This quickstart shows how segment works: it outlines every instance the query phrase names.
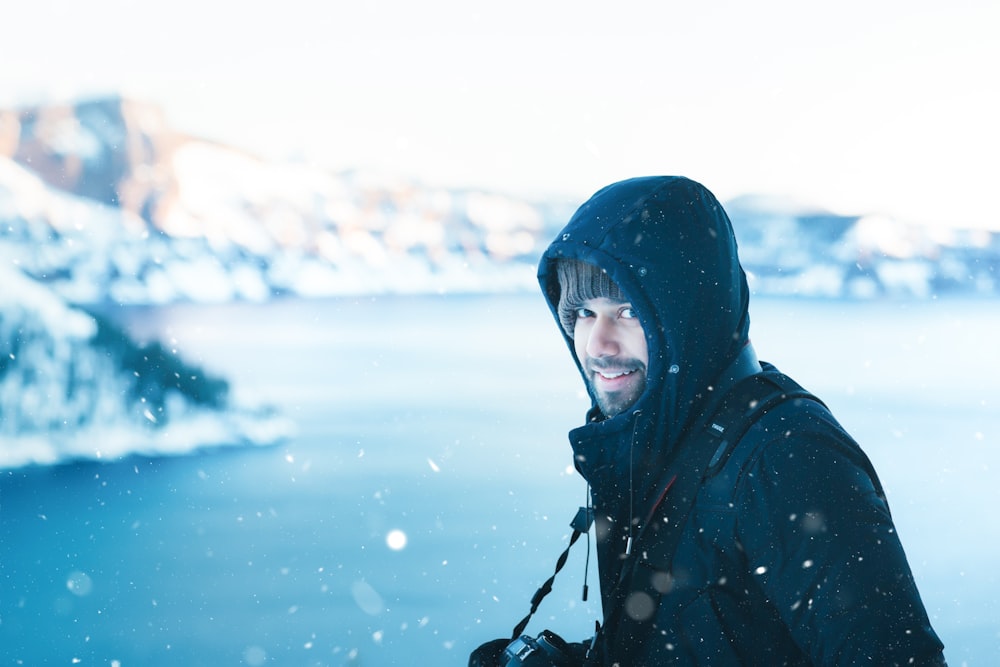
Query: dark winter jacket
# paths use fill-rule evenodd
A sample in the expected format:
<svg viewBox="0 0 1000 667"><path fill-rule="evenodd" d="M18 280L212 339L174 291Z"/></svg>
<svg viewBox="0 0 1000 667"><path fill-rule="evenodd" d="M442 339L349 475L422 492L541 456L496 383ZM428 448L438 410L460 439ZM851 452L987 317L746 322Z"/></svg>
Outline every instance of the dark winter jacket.
<svg viewBox="0 0 1000 667"><path fill-rule="evenodd" d="M671 518L654 511L674 460L700 419L741 377L756 372L777 373L773 366L757 364L749 342L748 290L729 219L716 198L701 185L680 177L653 177L627 180L604 188L582 206L543 255L538 277L558 323L559 286L553 262L568 257L601 266L629 298L645 331L649 353L646 390L629 411L607 419L594 402L585 425L569 433L578 470L589 483L597 520L598 559L605 624L598 638L598 664L630 666L685 665L944 665L941 643L930 626L893 524L879 481L866 456L820 402L786 401L760 418L701 485L670 566L664 569L645 560L657 530L645 527ZM626 556L628 538L637 539Z"/></svg>

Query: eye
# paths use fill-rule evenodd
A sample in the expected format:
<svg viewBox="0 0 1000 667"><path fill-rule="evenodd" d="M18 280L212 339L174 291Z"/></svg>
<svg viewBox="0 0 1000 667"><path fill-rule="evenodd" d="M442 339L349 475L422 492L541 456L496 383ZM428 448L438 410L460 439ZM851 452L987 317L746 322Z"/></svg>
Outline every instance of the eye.
<svg viewBox="0 0 1000 667"><path fill-rule="evenodd" d="M619 317L626 319L637 319L638 316L634 309L630 306L625 306L619 310Z"/></svg>
<svg viewBox="0 0 1000 667"><path fill-rule="evenodd" d="M594 315L594 312L584 307L580 307L575 310L575 314L577 319L583 319L595 316Z"/></svg>

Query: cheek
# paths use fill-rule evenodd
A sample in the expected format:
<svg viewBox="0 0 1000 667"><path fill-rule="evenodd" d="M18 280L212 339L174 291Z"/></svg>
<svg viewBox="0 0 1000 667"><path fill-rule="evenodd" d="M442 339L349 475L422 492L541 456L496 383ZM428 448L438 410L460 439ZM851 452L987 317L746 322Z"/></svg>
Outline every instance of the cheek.
<svg viewBox="0 0 1000 667"><path fill-rule="evenodd" d="M589 337L589 329L585 322L578 321L574 330L573 345L577 358L582 362L586 357L586 350Z"/></svg>
<svg viewBox="0 0 1000 667"><path fill-rule="evenodd" d="M644 333L640 330L633 339L631 349L633 352L632 356L640 361L645 365L648 366L648 351L647 342Z"/></svg>
<svg viewBox="0 0 1000 667"><path fill-rule="evenodd" d="M573 346L574 344L574 350L577 357L581 362L586 358L586 338L578 333L580 332L575 332Z"/></svg>

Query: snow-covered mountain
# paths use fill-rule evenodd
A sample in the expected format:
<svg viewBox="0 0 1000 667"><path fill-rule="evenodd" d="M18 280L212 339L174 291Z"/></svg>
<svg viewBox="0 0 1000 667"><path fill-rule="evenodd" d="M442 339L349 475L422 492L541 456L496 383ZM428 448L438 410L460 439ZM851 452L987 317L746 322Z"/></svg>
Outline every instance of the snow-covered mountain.
<svg viewBox="0 0 1000 667"><path fill-rule="evenodd" d="M66 107L8 111L0 115L0 250L30 275L75 302L160 303L175 300L265 299L282 293L309 296L389 291L400 292L506 290L526 287L532 279L526 268L537 252L548 208L489 193L424 189L411 182L375 180L360 174L334 174L302 164L271 164L239 150L180 135L167 128L157 110L129 100L104 99Z"/></svg>
<svg viewBox="0 0 1000 667"><path fill-rule="evenodd" d="M223 378L211 378L159 346L140 345L91 312L105 304L160 304L182 300L210 302L375 293L442 293L535 290L535 265L540 252L572 212L574 203L534 202L490 192L421 187L416 181L357 173L334 173L305 164L268 162L243 151L172 131L157 108L125 98L106 98L59 106L0 110L0 404L0 468L81 457L113 457L132 452L183 452L209 445L276 442L290 431L287 423L265 408L234 405ZM861 298L888 296L926 297L948 293L997 294L1000 268L1000 234L955 230L943 236L894 220L863 215L843 217L759 196L727 202L753 288L759 293Z"/></svg>
<svg viewBox="0 0 1000 667"><path fill-rule="evenodd" d="M386 292L459 292L534 289L534 266L540 251L573 210L567 202L533 202L489 192L421 187L416 181L353 173L334 173L305 164L268 162L238 149L186 136L171 129L157 108L128 99L108 98L67 105L0 111L0 256L74 303L160 303L178 300L223 301L234 299L262 300L281 295L315 296ZM864 215L845 217L761 197L748 197L725 203L737 230L744 262L757 292L833 297L926 296L947 292L994 293L1000 264L1000 234L953 230L944 237L896 220Z"/></svg>
<svg viewBox="0 0 1000 667"><path fill-rule="evenodd" d="M203 447L242 444L272 444L291 434L291 423L265 406L238 405L231 399L227 380L207 375L157 343L138 345L110 322L68 304L49 289L26 276L17 268L0 262L0 412L0 469L34 463L44 464L82 458L109 459L136 452L151 454L185 453Z"/></svg>
<svg viewBox="0 0 1000 667"><path fill-rule="evenodd" d="M957 294L995 295L1000 289L1000 234L980 229L930 228L879 215L843 216L772 198L748 196L725 203L739 240L741 260L751 277L754 290L764 294L847 298L908 297L924 298Z"/></svg>

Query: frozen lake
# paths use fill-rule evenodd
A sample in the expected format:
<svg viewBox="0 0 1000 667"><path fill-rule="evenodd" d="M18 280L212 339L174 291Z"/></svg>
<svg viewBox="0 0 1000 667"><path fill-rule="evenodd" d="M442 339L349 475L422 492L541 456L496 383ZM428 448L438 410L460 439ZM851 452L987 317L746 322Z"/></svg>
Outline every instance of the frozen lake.
<svg viewBox="0 0 1000 667"><path fill-rule="evenodd" d="M388 297L213 307L190 305L118 313L137 336L162 338L183 355L231 378L238 394L277 404L300 425L297 437L278 448L221 450L177 458L143 458L6 471L0 478L0 653L4 664L152 666L161 665L464 665L469 651L481 641L509 634L567 542L570 521L586 490L571 470L566 431L579 423L586 405L579 378L540 296ZM915 575L951 666L992 666L1000 652L1000 540L993 508L1000 507L1000 406L998 402L1000 304L983 300L858 303L755 299L750 333L760 354L822 397L870 455L882 478ZM591 603L580 602L585 546L580 542L528 630L551 628L572 639L586 636L598 615L595 568L591 567Z"/></svg>

